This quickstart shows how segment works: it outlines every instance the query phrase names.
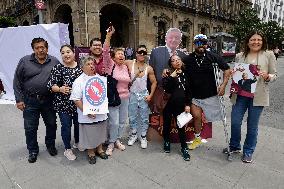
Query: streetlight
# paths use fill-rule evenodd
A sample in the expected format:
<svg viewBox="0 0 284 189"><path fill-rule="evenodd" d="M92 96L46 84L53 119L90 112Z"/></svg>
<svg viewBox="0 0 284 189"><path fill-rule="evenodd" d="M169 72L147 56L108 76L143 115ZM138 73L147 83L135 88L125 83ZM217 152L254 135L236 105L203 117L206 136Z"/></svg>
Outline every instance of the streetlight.
<svg viewBox="0 0 284 189"><path fill-rule="evenodd" d="M84 12L85 16L85 25L86 39L86 45L90 44L89 43L89 39L88 28L88 22L87 7L87 0L85 0L85 4L84 8L85 8Z"/></svg>

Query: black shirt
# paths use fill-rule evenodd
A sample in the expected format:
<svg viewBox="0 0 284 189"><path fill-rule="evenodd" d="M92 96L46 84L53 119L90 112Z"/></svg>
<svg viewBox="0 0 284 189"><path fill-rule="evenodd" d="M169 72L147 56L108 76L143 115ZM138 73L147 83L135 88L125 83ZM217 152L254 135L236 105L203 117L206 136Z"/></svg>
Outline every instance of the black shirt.
<svg viewBox="0 0 284 189"><path fill-rule="evenodd" d="M73 83L77 77L78 78L82 73L81 69L78 65L74 68L67 67L62 64L58 64L53 67L47 87L50 91L53 85L57 85L59 87L63 86L64 84L72 88ZM56 92L58 93L54 93L53 104L54 108L57 112L72 115L77 112L76 104L72 101L74 100L69 100L70 96L70 94L66 94L60 93Z"/></svg>
<svg viewBox="0 0 284 189"><path fill-rule="evenodd" d="M46 60L45 63L41 64L36 59L34 54L30 55L28 55L21 58L17 66L14 77L13 85L16 102L23 102L25 94L26 95L42 95L46 96L50 94L50 92L47 87L48 80L52 69L55 65L60 63L57 58L54 57L50 55L48 55Z"/></svg>
<svg viewBox="0 0 284 189"><path fill-rule="evenodd" d="M168 104L170 105L171 109L172 112L176 112L178 114L177 115L184 111L185 106L187 106L191 105L191 93L190 88L189 86L190 82L188 78L184 72L177 74L177 77L173 77L169 76L162 79L163 85L163 87L166 93L171 94L171 95L167 103Z"/></svg>
<svg viewBox="0 0 284 189"><path fill-rule="evenodd" d="M192 97L193 98L199 99L203 99L211 97L217 95L217 90L215 78L214 74L213 63L217 63L219 68L220 69L224 71L224 70L228 70L230 68L228 64L224 62L224 61L221 57L214 53L207 51L206 51L204 55L200 56L199 56L194 52L186 56L183 60L183 61L185 65L185 72L188 76L190 80L190 86Z"/></svg>

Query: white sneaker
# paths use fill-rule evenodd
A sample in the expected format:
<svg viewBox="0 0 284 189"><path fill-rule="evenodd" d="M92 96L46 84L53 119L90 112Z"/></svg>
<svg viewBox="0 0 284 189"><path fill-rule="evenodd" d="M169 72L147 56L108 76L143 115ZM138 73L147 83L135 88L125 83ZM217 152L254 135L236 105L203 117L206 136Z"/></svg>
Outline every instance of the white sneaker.
<svg viewBox="0 0 284 189"><path fill-rule="evenodd" d="M64 155L67 159L72 161L76 159L76 156L74 155L72 150L71 149L67 149L64 151Z"/></svg>
<svg viewBox="0 0 284 189"><path fill-rule="evenodd" d="M79 143L74 143L73 146L74 149L77 149L82 152L86 150L84 149L79 147L78 144Z"/></svg>
<svg viewBox="0 0 284 189"><path fill-rule="evenodd" d="M146 137L141 137L140 143L141 141L141 147L142 149L146 149L147 147L147 141Z"/></svg>
<svg viewBox="0 0 284 189"><path fill-rule="evenodd" d="M128 145L131 146L135 143L138 138L137 134L131 134L131 136L130 136L128 141Z"/></svg>

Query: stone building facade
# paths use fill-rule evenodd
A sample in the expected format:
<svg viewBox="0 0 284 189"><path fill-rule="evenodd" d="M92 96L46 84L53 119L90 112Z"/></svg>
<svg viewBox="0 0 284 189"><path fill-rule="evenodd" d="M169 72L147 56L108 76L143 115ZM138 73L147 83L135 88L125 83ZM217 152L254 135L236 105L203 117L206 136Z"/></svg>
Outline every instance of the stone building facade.
<svg viewBox="0 0 284 189"><path fill-rule="evenodd" d="M183 33L183 38L182 47L186 47L188 50L192 50L192 42L193 36L199 33L208 34L220 31L228 32L235 19L243 8L251 6L251 1L247 0L150 0L152 1L144 0L63 0L59 1L53 0L45 0L46 9L43 12L43 23L61 22L69 24L70 37L72 45L81 46L87 46L91 38L96 37L101 37L103 41L110 22L117 29L112 41L113 46L129 46L134 47L140 44L145 44L150 49L158 45L163 45L166 31L171 27L177 27L181 29ZM0 0L0 15L16 17L18 25L26 25L38 23L38 15L33 0L8 0L6 1Z"/></svg>

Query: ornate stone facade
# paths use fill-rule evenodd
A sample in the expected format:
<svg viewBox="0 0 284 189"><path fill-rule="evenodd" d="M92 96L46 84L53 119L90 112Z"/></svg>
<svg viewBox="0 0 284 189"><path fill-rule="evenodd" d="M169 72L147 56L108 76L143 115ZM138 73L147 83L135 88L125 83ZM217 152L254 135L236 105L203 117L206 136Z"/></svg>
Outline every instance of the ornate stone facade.
<svg viewBox="0 0 284 189"><path fill-rule="evenodd" d="M114 46L136 46L139 44L146 44L149 49L159 45L164 45L165 32L171 27L179 27L183 32L183 46L190 50L192 49L192 42L193 36L199 33L209 34L220 31L228 32L232 24L239 13L244 7L251 6L250 0L153 0L151 1L143 0L63 0L59 1L51 0L46 1L46 10L43 11L43 22L46 23L58 22L69 23L70 37L74 45L79 46L87 46L91 38L96 37L104 38L109 22L113 24L116 29L116 34L112 42ZM18 25L31 24L38 21L37 12L33 4L33 0L29 0L17 1L14 0L10 1L0 1L0 14L8 16L16 16Z"/></svg>

